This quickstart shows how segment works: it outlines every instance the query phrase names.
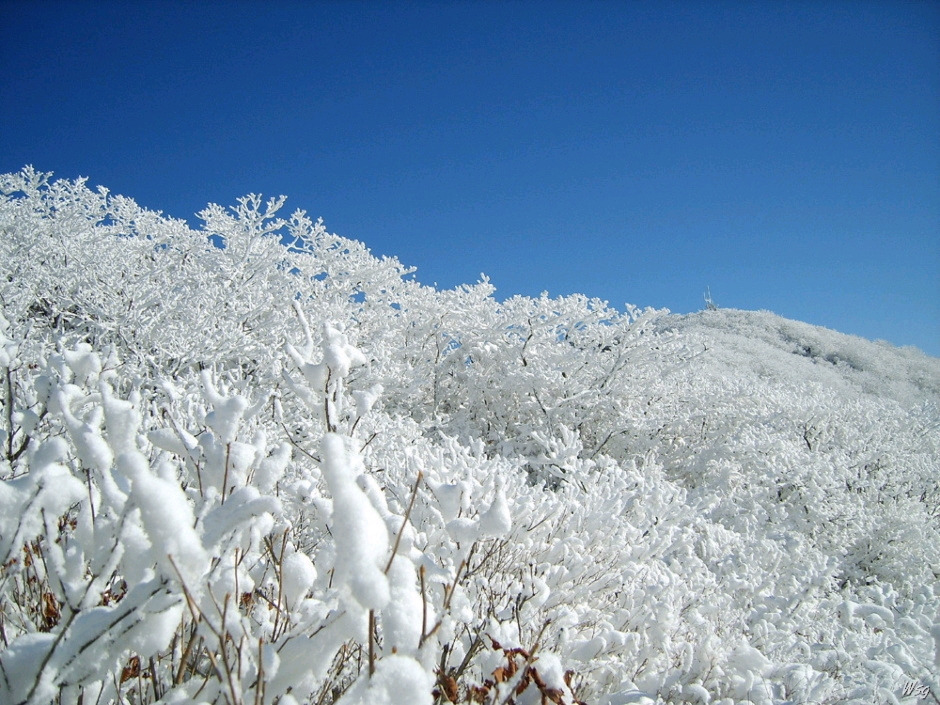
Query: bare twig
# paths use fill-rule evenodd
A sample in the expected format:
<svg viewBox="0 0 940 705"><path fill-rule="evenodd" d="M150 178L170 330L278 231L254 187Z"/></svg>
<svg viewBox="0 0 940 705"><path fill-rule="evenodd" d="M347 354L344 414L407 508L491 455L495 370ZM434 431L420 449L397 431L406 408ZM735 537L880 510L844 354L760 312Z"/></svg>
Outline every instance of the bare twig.
<svg viewBox="0 0 940 705"><path fill-rule="evenodd" d="M425 578L426 570L424 565L421 565L419 569L420 588L422 601L422 614L421 635L419 645L423 643L425 638L427 623L427 605L425 585Z"/></svg>
<svg viewBox="0 0 940 705"><path fill-rule="evenodd" d="M407 524L415 502L419 486L423 478L423 473L419 470L411 495L410 501L403 518L401 526L397 534L389 559L383 573L388 574L398 550L403 532Z"/></svg>
<svg viewBox="0 0 940 705"><path fill-rule="evenodd" d="M370 609L368 617L368 645L369 675L370 679L374 675L375 669L375 611Z"/></svg>

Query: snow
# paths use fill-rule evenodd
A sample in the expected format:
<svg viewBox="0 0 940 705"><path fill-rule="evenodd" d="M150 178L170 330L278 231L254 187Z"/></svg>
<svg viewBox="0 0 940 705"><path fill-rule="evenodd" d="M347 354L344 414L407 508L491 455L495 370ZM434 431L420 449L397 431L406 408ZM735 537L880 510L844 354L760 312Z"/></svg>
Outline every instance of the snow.
<svg viewBox="0 0 940 705"><path fill-rule="evenodd" d="M502 538L509 534L512 527L512 522L508 504L504 491L501 487L496 490L496 495L490 507L481 515L479 523L479 529L483 534L491 537Z"/></svg>
<svg viewBox="0 0 940 705"><path fill-rule="evenodd" d="M468 493L465 483L436 483L430 480L429 484L436 498L443 516L444 520L449 522L457 518L459 513L465 504L465 498Z"/></svg>
<svg viewBox="0 0 940 705"><path fill-rule="evenodd" d="M307 555L295 551L283 559L281 570L281 589L286 604L289 609L294 608L300 599L305 597L315 581L317 574L316 569L312 561Z"/></svg>
<svg viewBox="0 0 940 705"><path fill-rule="evenodd" d="M105 382L100 385L105 416L105 422L108 444L116 455L135 451L137 449L136 442L136 437L141 421L141 417L134 404L126 400L116 398L110 388Z"/></svg>
<svg viewBox="0 0 940 705"><path fill-rule="evenodd" d="M355 401L357 417L364 417L370 412L380 398L384 390L382 384L377 384L367 390L353 390L352 394Z"/></svg>
<svg viewBox="0 0 940 705"><path fill-rule="evenodd" d="M238 427L245 412L248 407L248 400L238 395L227 397L220 394L216 389L208 372L204 370L202 378L207 402L211 405L213 410L206 417L206 425L213 429L223 444L230 444L236 440Z"/></svg>
<svg viewBox="0 0 940 705"><path fill-rule="evenodd" d="M468 545L474 543L480 535L480 528L479 521L465 517L451 520L446 526L447 531L452 538L459 543Z"/></svg>
<svg viewBox="0 0 940 705"><path fill-rule="evenodd" d="M940 695L939 528L940 360L759 312L712 310L680 317L652 309L619 311L583 295L496 298L488 280L447 291L421 286L395 258L374 258L362 244L331 234L301 211L278 218L283 200L246 196L231 208L208 207L204 231L139 208L133 201L28 170L0 177L0 620L0 702L155 703L259 702L304 705L335 697L346 705L431 703L434 689L492 687L489 697L527 705L547 698L532 677L522 693L511 692L530 667L563 704L914 702L913 687ZM207 244L209 234L226 242L224 250Z"/></svg>
<svg viewBox="0 0 940 705"><path fill-rule="evenodd" d="M81 343L73 350L68 350L63 353L63 357L66 363L73 373L76 383L84 383L96 379L102 370L102 364L99 356L93 352L91 346L86 343Z"/></svg>
<svg viewBox="0 0 940 705"><path fill-rule="evenodd" d="M343 437L329 432L323 437L321 449L323 459L322 470L333 497L333 525L331 531L337 546L337 551L342 560L338 566L339 579L349 585L353 597L366 609L381 609L390 598L388 581L380 566L387 559L389 548L388 534L384 521L355 482L354 471Z"/></svg>
<svg viewBox="0 0 940 705"><path fill-rule="evenodd" d="M387 645L400 653L412 655L416 653L421 635L422 611L425 606L418 588L418 580L414 564L409 560L397 554L390 567L388 574L390 589L390 599L382 614L383 633Z"/></svg>
<svg viewBox="0 0 940 705"><path fill-rule="evenodd" d="M196 591L208 567L209 558L194 527L195 523L192 508L178 485L157 477L152 474L143 456L137 452L122 454L117 460L118 469L131 480L132 488L130 497L140 512L143 526L166 576L176 576L176 572L190 590Z"/></svg>
<svg viewBox="0 0 940 705"><path fill-rule="evenodd" d="M934 664L940 671L940 623L932 625L930 632L934 642Z"/></svg>
<svg viewBox="0 0 940 705"><path fill-rule="evenodd" d="M291 460L292 453L290 445L285 442L279 444L270 454L262 460L255 474L254 482L262 492L270 492L282 478Z"/></svg>
<svg viewBox="0 0 940 705"><path fill-rule="evenodd" d="M362 676L338 702L337 705L428 705L432 704L431 691L434 683L431 675L415 660L407 656L393 655L380 660L373 676Z"/></svg>
<svg viewBox="0 0 940 705"><path fill-rule="evenodd" d="M5 565L10 560L19 561L19 555L27 541L42 531L45 513L53 517L61 515L70 505L81 500L85 494L84 486L58 461L63 459L65 448L61 439L52 439L42 445L37 451L32 472L28 475L8 480L0 484L0 557Z"/></svg>
<svg viewBox="0 0 940 705"><path fill-rule="evenodd" d="M0 695L5 702L14 703L25 702L30 693L35 701L52 701L57 691L54 679L50 673L37 682L37 677L40 671L40 666L52 648L56 638L53 634L32 633L22 635L12 642L0 655L0 661L5 677L0 680ZM15 678L10 679L10 674L16 674Z"/></svg>
<svg viewBox="0 0 940 705"><path fill-rule="evenodd" d="M349 344L347 337L339 327L329 323L324 323L323 328L324 350L324 361L332 373L338 377L343 378L348 375L352 367L367 364L367 360L360 350Z"/></svg>

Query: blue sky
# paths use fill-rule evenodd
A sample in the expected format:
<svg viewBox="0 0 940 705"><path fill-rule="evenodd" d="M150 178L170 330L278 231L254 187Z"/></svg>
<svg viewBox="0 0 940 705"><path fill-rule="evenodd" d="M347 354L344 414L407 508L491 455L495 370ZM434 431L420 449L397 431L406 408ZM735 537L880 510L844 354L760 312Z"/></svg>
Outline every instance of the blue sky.
<svg viewBox="0 0 940 705"><path fill-rule="evenodd" d="M701 310L706 285L719 306L769 311L854 334L918 347L940 357L940 4L933 2L531 2L393 3L341 2L0 2L0 172L16 171L27 163L67 178L81 176L198 226L194 213L211 201L228 205L247 192L289 196L288 205L323 217L329 231L364 241L375 254L393 255L418 269L418 280L450 287L489 275L499 296L584 293L621 308L625 302L683 312Z"/></svg>

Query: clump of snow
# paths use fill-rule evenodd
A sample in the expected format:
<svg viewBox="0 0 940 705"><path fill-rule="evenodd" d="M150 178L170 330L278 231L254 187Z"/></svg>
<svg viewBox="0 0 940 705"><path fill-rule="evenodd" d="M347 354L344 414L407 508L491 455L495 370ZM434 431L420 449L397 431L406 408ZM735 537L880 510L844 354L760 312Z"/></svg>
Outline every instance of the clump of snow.
<svg viewBox="0 0 940 705"><path fill-rule="evenodd" d="M79 343L74 350L68 350L63 353L64 360L73 373L75 382L81 384L94 381L102 371L102 365L100 357L94 352L88 343Z"/></svg>
<svg viewBox="0 0 940 705"><path fill-rule="evenodd" d="M295 551L283 559L281 569L282 591L286 604L290 608L295 607L300 599L306 596L315 581L317 574L316 569L311 559L303 553Z"/></svg>
<svg viewBox="0 0 940 705"><path fill-rule="evenodd" d="M400 655L392 655L381 660L377 665L375 673L371 676L363 675L338 702L337 705L429 705L433 702L431 693L434 683L433 678L421 664L412 658Z"/></svg>
<svg viewBox="0 0 940 705"><path fill-rule="evenodd" d="M227 397L220 394L216 389L208 372L204 371L202 375L202 380L206 399L212 407L212 411L206 415L206 423L216 434L223 444L230 444L235 441L239 425L248 406L248 401L243 397L238 395Z"/></svg>
<svg viewBox="0 0 940 705"><path fill-rule="evenodd" d="M360 350L349 343L341 327L328 323L323 324L323 358L331 373L340 378L346 378L353 366L366 365L368 361Z"/></svg>
<svg viewBox="0 0 940 705"><path fill-rule="evenodd" d="M117 461L118 468L131 482L131 500L139 511L143 526L166 576L175 576L178 570L180 577L191 590L195 591L200 584L208 568L209 558L194 527L195 521L192 509L179 485L156 476L152 473L143 455L138 452L122 454Z"/></svg>
<svg viewBox="0 0 940 705"><path fill-rule="evenodd" d="M468 504L468 488L465 483L436 483L432 480L429 480L429 484L436 498L445 521L451 521L457 518L461 510L465 508Z"/></svg>
<svg viewBox="0 0 940 705"><path fill-rule="evenodd" d="M397 554L390 567L388 574L390 589L390 599L382 613L382 620L384 639L389 648L394 648L398 653L415 654L421 637L422 618L426 618L426 607L418 588L418 581L414 563Z"/></svg>
<svg viewBox="0 0 940 705"><path fill-rule="evenodd" d="M511 517L505 493L502 487L496 490L495 497L489 508L480 516L479 527L480 531L485 535L500 538L505 537L510 531L512 527Z"/></svg>
<svg viewBox="0 0 940 705"><path fill-rule="evenodd" d="M384 521L355 482L353 463L342 436L330 433L323 437L321 449L323 459L321 467L333 498L333 525L331 529L340 559L337 568L337 580L348 585L353 596L365 609L381 609L390 598L388 581L382 569L382 563L387 559L389 548L388 534Z"/></svg>

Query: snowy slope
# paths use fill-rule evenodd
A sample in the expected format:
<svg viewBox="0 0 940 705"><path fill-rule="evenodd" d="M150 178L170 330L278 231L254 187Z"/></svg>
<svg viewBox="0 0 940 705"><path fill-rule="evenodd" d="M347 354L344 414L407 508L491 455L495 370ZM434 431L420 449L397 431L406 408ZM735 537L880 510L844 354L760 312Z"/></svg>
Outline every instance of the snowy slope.
<svg viewBox="0 0 940 705"><path fill-rule="evenodd" d="M374 258L362 244L333 235L300 211L282 219L283 199L242 198L233 208L207 207L200 231L139 208L133 201L28 169L0 178L0 702L326 703L384 705L459 703L908 703L940 697L940 360L759 312L721 310L678 316L655 310L617 310L584 296L495 299L488 281L444 291L420 285L396 259Z"/></svg>
<svg viewBox="0 0 940 705"><path fill-rule="evenodd" d="M722 309L686 315L672 315L660 320L660 330L674 330L713 349L713 354L730 368L750 367L760 376L784 378L797 377L807 382L842 391L846 394L864 393L910 404L940 400L940 359L929 357L915 348L899 348L883 341L871 341L824 328L782 318L770 312Z"/></svg>

